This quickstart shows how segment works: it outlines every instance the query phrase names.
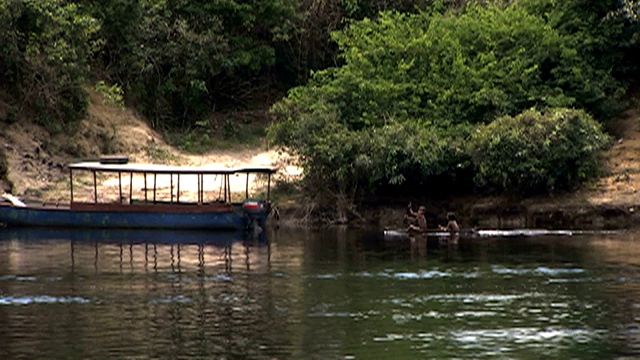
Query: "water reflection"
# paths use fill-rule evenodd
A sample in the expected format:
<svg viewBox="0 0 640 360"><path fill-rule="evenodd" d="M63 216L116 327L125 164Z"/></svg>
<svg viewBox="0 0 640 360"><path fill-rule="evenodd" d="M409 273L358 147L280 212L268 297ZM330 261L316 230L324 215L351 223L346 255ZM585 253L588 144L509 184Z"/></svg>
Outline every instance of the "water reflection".
<svg viewBox="0 0 640 360"><path fill-rule="evenodd" d="M265 275L269 272L270 245L265 237L243 238L232 233L182 234L187 236L157 237L154 233L136 232L93 232L13 230L2 234L5 239L0 257L0 270L4 275L0 284L0 306L15 306L4 316L0 316L4 329L0 331L0 342L11 345L0 350L0 358L7 359L16 357L43 358L43 354L55 354L55 358L101 358L124 356L172 357L223 353L245 358L260 350L244 344L260 337L249 326L263 327L271 322L272 312L262 306L264 296L269 296ZM10 340L15 332L32 340ZM118 353L123 344L129 351ZM39 344L36 348L29 346L34 340Z"/></svg>
<svg viewBox="0 0 640 360"><path fill-rule="evenodd" d="M339 230L316 231L284 229L257 237L234 234L183 233L51 232L16 231L0 230L0 358L76 359L107 358L345 359L406 358L569 358L592 359L640 356L640 245L635 234L594 234L567 237L478 238L419 237L388 241L377 229L363 231Z"/></svg>
<svg viewBox="0 0 640 360"><path fill-rule="evenodd" d="M18 269L38 266L47 263L50 258L62 256L67 246L71 273L86 271L90 258L94 273L102 273L114 271L134 273L141 271L147 272L170 271L176 273L195 269L200 276L204 276L209 268L223 268L226 273L232 273L234 268L242 267L247 271L268 271L270 252L270 246L265 236L246 238L240 233L208 233L205 241L204 234L183 232L187 236L179 237L171 237L170 241L154 237L153 233L137 232L114 232L107 238L102 235L109 233L104 231L94 232L47 232L28 230L13 230L2 234L4 238L11 238L13 247L12 262ZM46 249L38 249L43 253L25 256L24 250L47 243Z"/></svg>

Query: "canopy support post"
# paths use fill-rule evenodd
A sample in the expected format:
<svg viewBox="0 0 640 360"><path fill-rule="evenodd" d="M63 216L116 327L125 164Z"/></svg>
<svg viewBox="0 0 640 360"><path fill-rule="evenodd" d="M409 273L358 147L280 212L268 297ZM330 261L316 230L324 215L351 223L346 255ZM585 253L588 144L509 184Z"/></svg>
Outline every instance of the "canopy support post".
<svg viewBox="0 0 640 360"><path fill-rule="evenodd" d="M94 170L91 172L93 173L93 177L94 193L94 203L96 203L98 202L97 187L97 178L96 171Z"/></svg>

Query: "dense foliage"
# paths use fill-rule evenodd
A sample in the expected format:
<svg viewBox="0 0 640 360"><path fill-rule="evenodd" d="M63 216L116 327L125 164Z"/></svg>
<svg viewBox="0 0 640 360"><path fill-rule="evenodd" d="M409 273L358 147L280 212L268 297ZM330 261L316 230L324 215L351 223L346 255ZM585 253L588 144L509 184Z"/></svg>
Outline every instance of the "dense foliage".
<svg viewBox="0 0 640 360"><path fill-rule="evenodd" d="M286 88L306 81L310 70L336 65L336 47L328 34L343 27L346 19L374 18L380 10L396 9L405 12L414 12L432 6L433 0L328 0L269 0L197 2L182 0L9 0L0 2L0 74L6 81L6 96L13 99L11 114L22 113L27 109L35 109L40 122L54 129L62 129L83 115L86 108L86 94L82 87L89 81L101 82L122 93L126 103L147 117L153 126L159 128L184 129L205 124L212 113L243 109L273 98ZM441 5L460 6L466 0L437 0Z"/></svg>
<svg viewBox="0 0 640 360"><path fill-rule="evenodd" d="M364 194L385 194L429 188L436 180L468 189L473 180L500 189L510 185L526 191L548 191L574 186L592 172L565 166L562 174L541 172L522 183L506 175L480 167L478 131L496 126L496 131L510 134L504 119L536 118L535 123L546 124L547 108L559 113L575 107L604 122L621 108L623 96L638 78L639 37L638 0L248 0L205 1L173 0L7 0L0 2L0 93L5 122L29 115L53 130L67 129L86 113L86 88L90 86L105 91L118 106L127 105L142 113L158 129L206 129L213 115L266 102L290 87L289 95L273 107L275 122L269 131L273 143L299 155L307 173L304 184L312 191L326 190L347 203ZM596 134L591 121L577 122L566 130ZM597 151L581 153L587 164L595 164ZM531 107L544 112L531 116ZM474 147L465 146L473 136ZM228 119L224 127L235 129ZM553 179L534 180L537 175Z"/></svg>
<svg viewBox="0 0 640 360"><path fill-rule="evenodd" d="M575 187L599 172L600 168L600 154L608 142L607 136L602 132L600 124L582 110L558 109L549 109L544 111L528 110L514 117L508 116L502 117L485 126L481 126L473 133L468 144L469 153L477 170L476 180L480 186L493 188L502 191L516 191L525 194L552 191L559 188L568 189Z"/></svg>
<svg viewBox="0 0 640 360"><path fill-rule="evenodd" d="M291 90L288 97L273 107L275 122L270 131L272 141L299 155L307 172L305 180L311 188L340 192L348 189L352 200L363 194L387 192L404 187L423 194L435 183L448 178L449 184L467 188L474 177L481 189L519 190L524 193L544 192L570 188L596 174L599 153L607 141L586 113L594 114L603 120L615 114L628 85L627 75L638 67L619 68L633 52L634 25L611 15L615 2L576 1L558 2L550 0L483 4L471 3L454 11L441 11L441 7L415 14L385 12L375 20L352 21L344 30L334 34L344 65L315 72L307 84ZM551 125L558 126L561 139L551 141L562 154L546 153L528 148L549 143L543 136ZM526 161L516 166L507 165L513 153L522 153ZM482 161L483 151L490 151L487 157L502 167L494 168ZM550 110L536 117L528 109L532 107ZM515 133L508 127L513 121L521 125ZM504 137L504 142L494 149L489 145ZM586 112L574 112L563 108L580 108ZM486 128L495 131L494 137L488 136ZM594 141L587 150L583 141ZM473 146L465 146L473 134ZM500 148L510 138L509 148ZM522 126L533 126L530 134ZM554 169L550 159L560 162Z"/></svg>
<svg viewBox="0 0 640 360"><path fill-rule="evenodd" d="M525 8L543 18L562 38L564 43L569 45L570 51L564 51L554 60L558 66L553 75L561 81L561 85L575 100L574 105L588 110L597 117L606 118L620 109L617 100L631 80L637 72L637 44L632 44L634 38L633 34L638 32L638 26L630 26L629 22L623 18L612 16L620 4L620 0L605 0L595 1L587 0L567 1L545 0L523 0Z"/></svg>
<svg viewBox="0 0 640 360"><path fill-rule="evenodd" d="M337 193L356 195L358 191L362 190L368 193L380 186L387 184L396 185L407 183L418 186L425 185L426 175L440 175L450 170L456 163L461 161L461 145L456 146L456 138L412 122L400 123L391 123L368 129L353 129L339 120L339 112L321 100L315 103L311 113L284 115L291 109L281 103L273 110L287 119L276 124L270 128L270 136L283 141L299 156L303 166L307 171L305 178L310 188Z"/></svg>
<svg viewBox="0 0 640 360"><path fill-rule="evenodd" d="M276 62L275 45L290 36L295 15L295 2L291 0L273 0L202 2L183 0L120 0L116 1L87 1L87 6L95 17L102 20L102 36L106 40L102 61L109 68L111 77L123 86L129 102L142 111L156 127L188 126L204 119L213 111L231 107L238 107L267 88L261 84L268 80L268 72Z"/></svg>
<svg viewBox="0 0 640 360"><path fill-rule="evenodd" d="M14 106L9 112L11 117L20 112L27 112L35 117L37 121L53 130L61 130L84 116L87 104L86 94L82 88L89 75L89 61L99 42L93 37L99 27L96 20L82 12L77 5L63 0L32 1L22 0L8 0L0 3L0 72L4 89L10 96Z"/></svg>

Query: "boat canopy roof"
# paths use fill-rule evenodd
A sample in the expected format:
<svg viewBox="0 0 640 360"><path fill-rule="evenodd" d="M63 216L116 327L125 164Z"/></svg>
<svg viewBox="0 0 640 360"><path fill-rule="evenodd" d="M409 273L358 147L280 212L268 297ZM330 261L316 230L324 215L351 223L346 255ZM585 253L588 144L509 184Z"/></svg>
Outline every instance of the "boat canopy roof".
<svg viewBox="0 0 640 360"><path fill-rule="evenodd" d="M96 161L91 162L78 162L67 165L68 168L74 170L84 170L106 172L127 172L144 173L167 174L191 174L214 175L244 173L262 173L271 174L277 172L277 168L271 167L250 166L244 167L236 167L232 168L226 167L209 165L199 166L179 166L148 164L136 164L132 163L118 164L107 164Z"/></svg>

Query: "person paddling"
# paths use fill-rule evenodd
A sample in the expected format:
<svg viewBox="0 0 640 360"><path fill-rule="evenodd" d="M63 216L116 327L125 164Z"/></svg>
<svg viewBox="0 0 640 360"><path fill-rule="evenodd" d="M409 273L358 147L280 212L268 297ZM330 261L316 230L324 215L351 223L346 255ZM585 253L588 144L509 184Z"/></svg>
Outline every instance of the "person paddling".
<svg viewBox="0 0 640 360"><path fill-rule="evenodd" d="M421 205L415 213L411 207L411 203L409 203L408 210L410 214L415 220L415 221L409 224L408 231L416 231L425 232L427 229L427 223L425 215L426 211L426 207Z"/></svg>

